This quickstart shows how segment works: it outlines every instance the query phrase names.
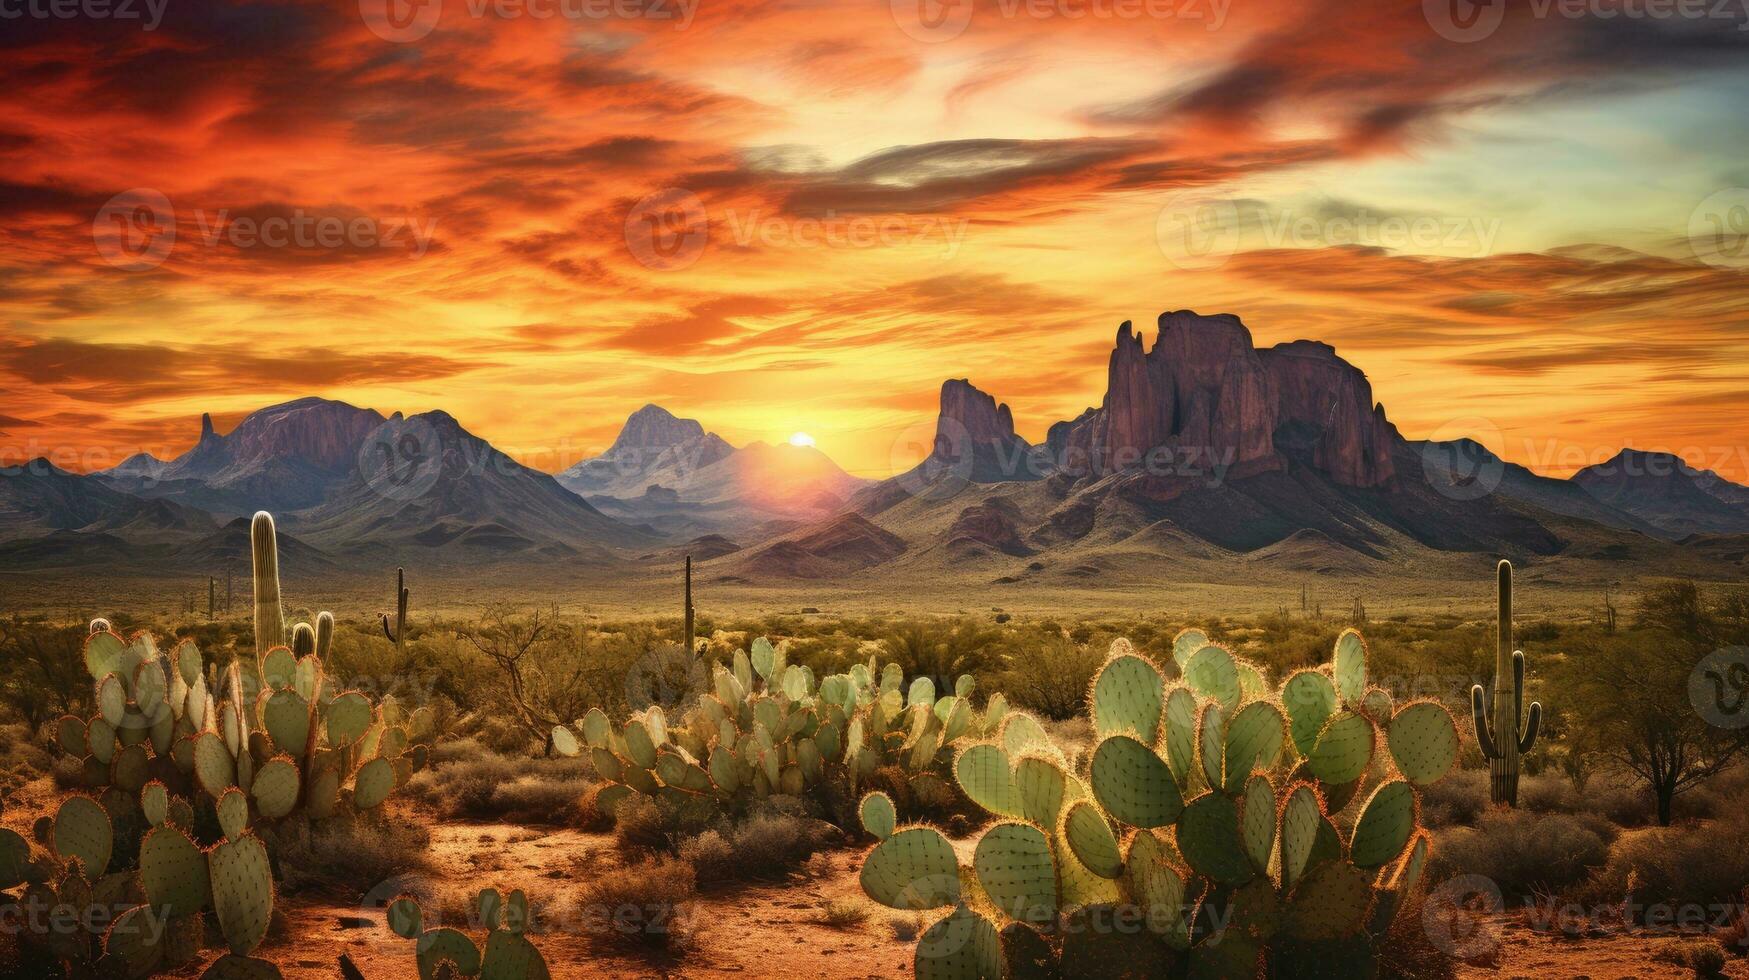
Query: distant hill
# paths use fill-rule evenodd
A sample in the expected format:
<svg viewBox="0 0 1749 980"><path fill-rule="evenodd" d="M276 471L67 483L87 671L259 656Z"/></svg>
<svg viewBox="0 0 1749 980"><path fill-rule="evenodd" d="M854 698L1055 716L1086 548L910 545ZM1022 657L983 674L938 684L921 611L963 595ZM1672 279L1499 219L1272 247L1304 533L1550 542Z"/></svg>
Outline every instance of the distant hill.
<svg viewBox="0 0 1749 980"><path fill-rule="evenodd" d="M1710 471L1693 469L1673 454L1624 449L1611 460L1577 471L1570 480L1597 501L1635 516L1677 538L1691 534L1729 534L1749 532L1749 487L1739 486Z"/></svg>

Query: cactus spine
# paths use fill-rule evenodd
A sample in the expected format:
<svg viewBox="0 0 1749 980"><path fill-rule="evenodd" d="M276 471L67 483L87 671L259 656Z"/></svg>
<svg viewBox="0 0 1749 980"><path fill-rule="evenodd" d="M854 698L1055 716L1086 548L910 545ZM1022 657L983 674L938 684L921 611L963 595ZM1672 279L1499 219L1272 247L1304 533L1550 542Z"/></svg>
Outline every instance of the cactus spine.
<svg viewBox="0 0 1749 980"><path fill-rule="evenodd" d="M1536 740L1542 712L1540 703L1532 702L1526 717L1523 708L1525 658L1522 652L1513 650L1512 602L1512 566L1504 559L1498 563L1498 615L1495 678L1492 705L1492 723L1490 727L1487 693L1481 685L1472 686L1472 718L1481 752L1490 760L1492 802L1499 806L1515 807L1520 768L1520 756L1530 750Z"/></svg>
<svg viewBox="0 0 1749 980"><path fill-rule="evenodd" d="M259 664L269 650L287 644L281 597L277 559L276 530L272 516L263 510L255 514L251 526L254 603L254 624L256 655Z"/></svg>

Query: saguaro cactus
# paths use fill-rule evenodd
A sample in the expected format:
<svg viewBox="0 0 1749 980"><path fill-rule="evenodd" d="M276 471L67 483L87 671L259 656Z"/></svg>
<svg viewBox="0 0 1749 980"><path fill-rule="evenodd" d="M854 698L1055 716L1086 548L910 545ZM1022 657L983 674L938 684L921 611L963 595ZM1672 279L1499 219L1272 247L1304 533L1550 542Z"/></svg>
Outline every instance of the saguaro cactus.
<svg viewBox="0 0 1749 980"><path fill-rule="evenodd" d="M397 585L395 590L397 605L394 625L391 630L387 613L380 614L384 631L389 640L395 644L397 651L404 649L406 638L406 621L409 598L409 591L404 583L404 567L397 567Z"/></svg>
<svg viewBox="0 0 1749 980"><path fill-rule="evenodd" d="M1520 767L1520 756L1533 746L1539 729L1542 710L1539 702L1531 702L1527 717L1523 710L1525 659L1522 651L1513 651L1512 602L1512 566L1504 559L1498 563L1498 616L1496 670L1491 706L1483 686L1474 685L1471 692L1473 722L1481 751L1490 761L1492 802L1500 806L1515 807ZM1492 727L1489 722L1490 708L1492 712Z"/></svg>
<svg viewBox="0 0 1749 980"><path fill-rule="evenodd" d="M287 644L281 597L277 558L276 531L273 517L264 510L254 514L251 526L255 644L258 661L270 650Z"/></svg>
<svg viewBox="0 0 1749 980"><path fill-rule="evenodd" d="M692 564L690 555L685 557L684 584L684 644L689 656L696 652L695 626L695 612L692 597Z"/></svg>

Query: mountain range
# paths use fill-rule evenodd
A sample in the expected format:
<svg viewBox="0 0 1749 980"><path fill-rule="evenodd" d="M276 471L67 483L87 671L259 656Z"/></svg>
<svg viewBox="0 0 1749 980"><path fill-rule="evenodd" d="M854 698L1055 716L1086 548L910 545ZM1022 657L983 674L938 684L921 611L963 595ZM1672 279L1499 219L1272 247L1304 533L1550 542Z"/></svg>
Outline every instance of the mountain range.
<svg viewBox="0 0 1749 980"><path fill-rule="evenodd" d="M110 469L76 475L41 459L0 471L0 571L123 565L229 563L246 556L246 516L266 508L311 565L364 569L417 561L455 569L536 561L558 567L666 562L690 554L718 581L759 583L957 569L999 584L1046 578L1091 587L1116 574L1146 576L1242 562L1294 572L1391 573L1441 552L1610 561L1672 554L1740 572L1749 540L1749 489L1665 454L1629 450L1563 480L1540 476L1468 440L1435 443L1404 438L1376 400L1365 374L1325 344L1306 339L1259 349L1239 317L1176 311L1161 315L1152 345L1126 321L1113 341L1104 399L1031 443L1017 433L1011 409L963 378L943 382L932 450L918 466L878 483L849 475L815 448L754 442L740 447L654 404L633 412L608 450L552 476L519 464L442 411L390 416L330 399L304 398L255 411L223 435L205 415L194 447L170 460L139 454Z"/></svg>

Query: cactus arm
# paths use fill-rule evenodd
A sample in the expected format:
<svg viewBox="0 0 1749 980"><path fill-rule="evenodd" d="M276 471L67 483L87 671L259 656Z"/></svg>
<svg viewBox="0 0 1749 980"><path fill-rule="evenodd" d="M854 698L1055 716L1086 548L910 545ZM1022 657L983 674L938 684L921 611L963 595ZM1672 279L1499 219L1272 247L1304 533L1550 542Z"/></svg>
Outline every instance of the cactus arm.
<svg viewBox="0 0 1749 980"><path fill-rule="evenodd" d="M281 597L277 560L276 533L273 519L265 510L255 514L251 524L255 640L257 663L271 648L287 644Z"/></svg>
<svg viewBox="0 0 1749 980"><path fill-rule="evenodd" d="M1512 656L1513 686L1513 703L1512 707L1514 727L1517 728L1523 715L1523 696L1526 661L1523 651L1515 651Z"/></svg>
<svg viewBox="0 0 1749 980"><path fill-rule="evenodd" d="M387 613L379 613L381 623L384 634L391 643L395 642L395 636L393 631L389 624L389 619Z"/></svg>
<svg viewBox="0 0 1749 980"><path fill-rule="evenodd" d="M1480 684L1472 686L1471 695L1472 718L1478 743L1483 756L1490 759L1496 759L1500 757L1491 735L1488 722L1484 688Z"/></svg>
<svg viewBox="0 0 1749 980"><path fill-rule="evenodd" d="M1523 735L1518 744L1519 753L1526 753L1531 749L1538 735L1542 713L1542 707L1539 702L1533 702L1530 706L1526 724Z"/></svg>

